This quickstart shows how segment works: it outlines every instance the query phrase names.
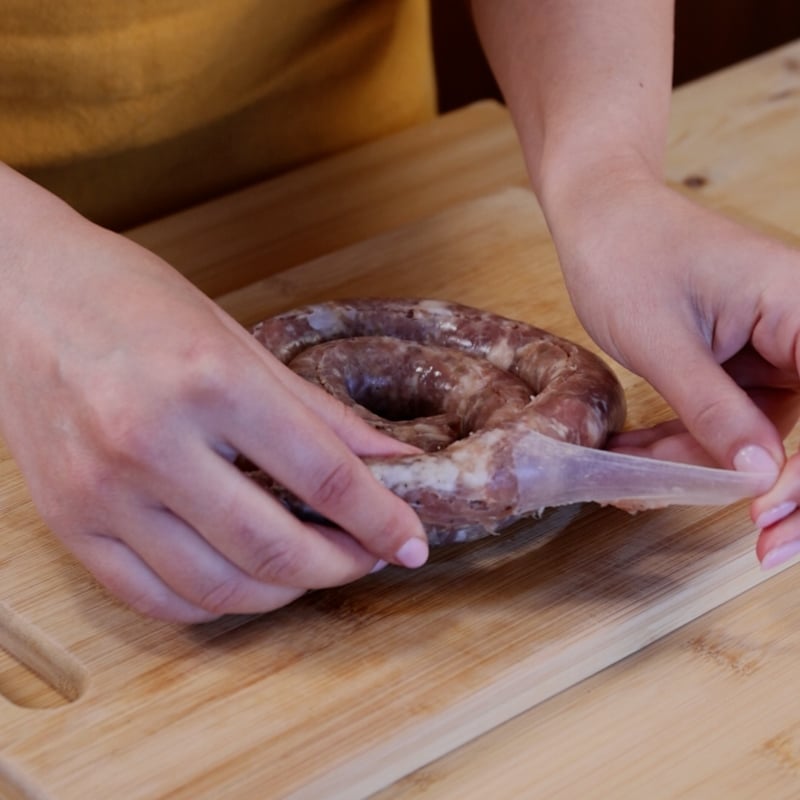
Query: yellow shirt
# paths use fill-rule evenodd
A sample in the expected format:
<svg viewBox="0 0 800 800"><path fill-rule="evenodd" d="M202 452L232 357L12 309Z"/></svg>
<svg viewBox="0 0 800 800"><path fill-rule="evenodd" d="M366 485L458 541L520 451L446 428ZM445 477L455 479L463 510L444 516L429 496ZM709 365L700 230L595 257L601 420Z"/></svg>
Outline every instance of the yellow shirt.
<svg viewBox="0 0 800 800"><path fill-rule="evenodd" d="M130 226L433 116L435 96L426 0L0 0L0 158L56 193L92 219L114 228Z"/></svg>

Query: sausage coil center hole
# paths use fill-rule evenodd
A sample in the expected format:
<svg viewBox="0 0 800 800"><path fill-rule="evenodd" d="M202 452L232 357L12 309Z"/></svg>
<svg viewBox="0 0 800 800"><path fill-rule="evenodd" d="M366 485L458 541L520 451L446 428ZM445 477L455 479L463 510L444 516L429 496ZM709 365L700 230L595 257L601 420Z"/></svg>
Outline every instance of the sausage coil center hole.
<svg viewBox="0 0 800 800"><path fill-rule="evenodd" d="M518 377L473 354L445 347L398 340L384 336L367 336L328 341L307 348L288 364L294 371L323 388L373 425L402 441L415 445L428 452L436 451L478 430L516 417L532 399L532 388Z"/></svg>

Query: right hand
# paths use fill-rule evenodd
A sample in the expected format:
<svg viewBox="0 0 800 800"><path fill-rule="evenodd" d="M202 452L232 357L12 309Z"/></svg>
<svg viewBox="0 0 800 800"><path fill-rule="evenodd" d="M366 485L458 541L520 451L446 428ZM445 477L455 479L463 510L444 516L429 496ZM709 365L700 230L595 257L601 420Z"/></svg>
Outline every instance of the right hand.
<svg viewBox="0 0 800 800"><path fill-rule="evenodd" d="M257 613L281 607L310 589L339 585L363 576L383 561L417 567L428 556L424 531L412 509L375 480L358 456L409 452L409 448L377 432L336 401L291 373L216 305L159 258L125 238L93 226L55 198L5 168L0 176L8 207L0 228L5 254L0 270L4 288L0 301L7 343L0 355L0 430L28 483L34 503L55 534L111 592L143 614L174 621L201 622L228 613ZM241 453L339 527L301 523L231 463Z"/></svg>
<svg viewBox="0 0 800 800"><path fill-rule="evenodd" d="M751 503L751 518L761 530L755 551L765 567L776 566L800 551L800 453L786 458L783 441L800 419L800 251L747 228L694 203L652 178L600 170L589 180L568 184L549 211L564 273L576 311L594 340L619 362L647 380L675 410L679 418L647 430L628 431L611 439L610 447L624 452L764 473L773 487Z"/></svg>

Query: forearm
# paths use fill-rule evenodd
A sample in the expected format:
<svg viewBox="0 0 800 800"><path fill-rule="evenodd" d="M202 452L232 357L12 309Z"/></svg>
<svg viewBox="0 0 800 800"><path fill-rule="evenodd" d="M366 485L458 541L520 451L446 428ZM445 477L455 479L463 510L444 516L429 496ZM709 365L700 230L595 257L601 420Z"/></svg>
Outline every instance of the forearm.
<svg viewBox="0 0 800 800"><path fill-rule="evenodd" d="M618 173L660 177L666 141L672 73L673 0L471 0L476 23L485 50L503 92L516 125L534 189L545 207L556 207L594 177Z"/></svg>
<svg viewBox="0 0 800 800"><path fill-rule="evenodd" d="M40 314L42 305L51 298L60 305L64 303L63 287L76 284L75 264L67 268L69 261L68 252L71 242L78 241L88 249L92 241L101 236L110 235L95 226L54 195L0 162L0 242L3 246L0 261L0 279L2 286L0 293L0 313L7 322L19 321L23 311L29 308L34 316ZM86 259L78 259L80 265Z"/></svg>

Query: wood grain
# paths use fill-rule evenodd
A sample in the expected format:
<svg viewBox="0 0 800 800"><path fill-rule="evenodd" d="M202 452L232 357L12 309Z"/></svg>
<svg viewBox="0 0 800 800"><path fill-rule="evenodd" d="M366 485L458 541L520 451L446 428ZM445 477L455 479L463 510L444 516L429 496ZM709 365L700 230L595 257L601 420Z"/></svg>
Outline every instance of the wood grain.
<svg viewBox="0 0 800 800"><path fill-rule="evenodd" d="M576 797L686 799L771 797L780 800L795 800L800 786L800 717L794 684L800 652L800 592L796 567L666 637L650 647L478 739L427 768L417 772L375 796L374 800L425 800L444 797L483 798L491 793L504 798L534 796L558 799Z"/></svg>
<svg viewBox="0 0 800 800"><path fill-rule="evenodd" d="M616 787L645 786L648 767L696 759L668 730L694 680L709 686L704 670L739 668L762 701L785 712L773 726L746 726L732 740L733 717L695 714L698 743L726 733L713 757L737 770L736 753L758 753L776 787L783 773L794 779L799 715L772 672L753 663L752 648L728 644L755 641L769 660L788 629L756 615L739 630L723 619L717 636L699 627L689 658L676 658L666 639L613 669L629 670L604 689L604 669L764 580L752 553L752 532L744 505L721 509L666 509L632 517L610 509L568 507L502 537L436 553L427 567L412 573L392 568L343 589L314 593L284 610L259 618L236 618L189 629L144 620L113 602L55 542L36 515L15 465L5 455L0 460L0 570L6 646L56 685L64 702L41 701L45 692L6 690L0 718L0 796L65 800L97 794L112 797L358 797L376 791L533 706L525 725L549 725L552 761L540 760L543 772L490 768L480 747L465 751L493 794L518 797L529 786L569 794L571 774L562 767L574 741L589 770L573 777L591 795L593 775ZM340 161L201 207L131 234L179 265L243 323L296 303L351 294L419 294L458 300L529 320L588 344L568 305L545 224L532 195L516 187L524 178L507 116L496 106L479 106L429 127L348 155ZM781 230L798 210L784 173L796 168L789 142L797 142L789 62L800 52L799 45L677 93L669 178L702 201ZM437 796L464 793L463 762L446 760L396 787L412 796L432 779ZM643 382L620 370L635 426L662 419L670 412ZM762 588L772 604L791 591L791 571ZM0 687L15 686L26 669L0 662ZM62 655L37 668L34 642L48 642ZM506 752L518 728L502 725L490 752ZM629 725L628 749L615 750L605 731L621 733ZM734 781L711 770L697 778L734 790ZM720 147L704 146L703 126L720 138ZM627 773L609 760L636 756ZM731 683L717 700L736 707ZM661 751L647 752L646 738L658 734ZM597 704L587 703L587 686L596 688ZM725 741L739 744L725 762ZM631 702L617 717L612 704ZM697 172L709 180L683 182ZM766 638L747 639L757 627ZM770 619L784 607L770 605Z"/></svg>
<svg viewBox="0 0 800 800"><path fill-rule="evenodd" d="M772 233L783 231L796 241L800 228L800 57L800 45L796 42L680 88L674 95L666 176L670 181L704 204L728 212L757 226L761 223Z"/></svg>

